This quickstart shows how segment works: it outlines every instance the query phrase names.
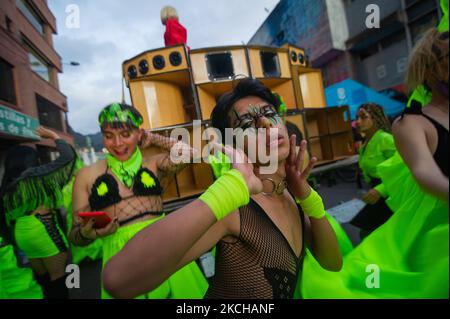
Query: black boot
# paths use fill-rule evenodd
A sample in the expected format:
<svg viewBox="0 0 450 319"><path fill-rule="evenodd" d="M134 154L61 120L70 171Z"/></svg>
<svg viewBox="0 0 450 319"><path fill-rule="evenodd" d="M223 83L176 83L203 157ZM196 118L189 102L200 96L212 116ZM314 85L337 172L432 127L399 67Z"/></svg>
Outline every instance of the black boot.
<svg viewBox="0 0 450 319"><path fill-rule="evenodd" d="M46 283L50 281L50 278L48 273L42 275L38 275L35 273L34 272L34 277L38 284L43 288Z"/></svg>
<svg viewBox="0 0 450 319"><path fill-rule="evenodd" d="M68 299L69 297L69 293L68 289L66 285L66 275L64 275L64 276L52 281L48 281L48 293L46 297L46 299Z"/></svg>

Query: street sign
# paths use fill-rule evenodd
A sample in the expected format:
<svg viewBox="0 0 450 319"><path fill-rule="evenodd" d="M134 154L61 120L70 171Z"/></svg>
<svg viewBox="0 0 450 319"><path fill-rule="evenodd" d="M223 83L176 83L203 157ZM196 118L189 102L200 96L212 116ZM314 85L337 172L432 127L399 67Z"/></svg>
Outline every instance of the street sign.
<svg viewBox="0 0 450 319"><path fill-rule="evenodd" d="M38 140L40 139L32 132L38 128L39 124L38 120L0 104L0 133L27 138Z"/></svg>

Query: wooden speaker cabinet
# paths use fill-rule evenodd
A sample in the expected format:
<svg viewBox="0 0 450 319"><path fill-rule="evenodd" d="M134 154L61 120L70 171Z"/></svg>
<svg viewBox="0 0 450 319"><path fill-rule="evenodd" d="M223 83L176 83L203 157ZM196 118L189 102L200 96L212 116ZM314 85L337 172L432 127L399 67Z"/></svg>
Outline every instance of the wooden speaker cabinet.
<svg viewBox="0 0 450 319"><path fill-rule="evenodd" d="M199 106L202 120L209 120L213 109L220 96L227 92L232 91L237 79L250 76L248 61L246 53L246 47L242 46L231 46L229 47L217 47L191 50L190 55L194 82L199 100Z"/></svg>
<svg viewBox="0 0 450 319"><path fill-rule="evenodd" d="M327 114L328 128L330 136L333 154L333 159L338 160L355 154L353 136L350 114L348 106L338 106L334 107L326 107Z"/></svg>
<svg viewBox="0 0 450 319"><path fill-rule="evenodd" d="M306 135L304 114L300 111L296 110L287 111L285 124L288 130L289 134L289 135L296 134L298 139L306 139L307 135ZM301 136L298 136L300 132Z"/></svg>
<svg viewBox="0 0 450 319"><path fill-rule="evenodd" d="M290 65L297 66L305 67L309 66L309 61L306 54L304 49L293 45L288 43L286 44L281 47L286 48L290 51L289 52Z"/></svg>
<svg viewBox="0 0 450 319"><path fill-rule="evenodd" d="M167 202L199 195L205 191L213 182L213 177L212 170L208 164L201 162L202 163L188 164L184 169L177 173L175 177L168 185L164 192L163 199L165 203ZM199 127L195 127L191 124L187 125L181 125L167 129L163 129L153 130L152 132L168 137L171 137L172 132L175 139L183 135L176 135L174 129L180 129L180 133L184 134L184 138L189 137L188 143L201 151L206 146L207 142L202 140L198 145L194 143L194 137L198 136L200 139L206 127L205 124ZM168 152L157 147L152 146L141 151L145 158Z"/></svg>
<svg viewBox="0 0 450 319"><path fill-rule="evenodd" d="M294 84L290 70L289 53L288 49L284 48L279 48L259 46L248 46L247 49L249 62L252 77L257 79L274 92L279 94L283 98L288 110L294 110L299 108L299 102L295 93Z"/></svg>
<svg viewBox="0 0 450 319"><path fill-rule="evenodd" d="M197 97L194 90L190 65L186 49L184 45L175 46L152 50L144 52L128 60L123 63L123 71L126 83L130 90L131 99L134 106L140 111L144 118L143 127L147 129L161 128L190 122L195 119L199 118L199 112L197 106Z"/></svg>
<svg viewBox="0 0 450 319"><path fill-rule="evenodd" d="M296 86L297 94L301 96L302 103L304 108L326 108L326 103L325 94L321 70L307 67L296 66L292 69L294 74L293 76L298 79L299 86Z"/></svg>
<svg viewBox="0 0 450 319"><path fill-rule="evenodd" d="M319 160L318 165L324 164L331 161L335 161L355 154L353 146L353 137L348 106L340 106L338 107L316 108L308 108L304 109L307 137L309 145L309 149L311 156L316 156Z"/></svg>

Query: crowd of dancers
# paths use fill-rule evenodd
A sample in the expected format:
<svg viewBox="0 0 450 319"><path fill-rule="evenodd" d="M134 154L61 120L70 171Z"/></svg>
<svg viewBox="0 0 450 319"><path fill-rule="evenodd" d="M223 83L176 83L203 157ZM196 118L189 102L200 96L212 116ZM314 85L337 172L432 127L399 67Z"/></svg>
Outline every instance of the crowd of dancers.
<svg viewBox="0 0 450 319"><path fill-rule="evenodd" d="M169 214L165 214L162 195L174 176L190 164L172 162L170 150L178 141L141 129L142 117L135 107L121 103L113 103L103 108L98 117L104 145L108 152L105 159L85 168L72 147L52 131L41 127L36 132L41 138L54 140L60 156L54 161L40 166L35 149L25 146L15 147L9 152L1 187L0 298L68 298L66 265L87 259L102 259L102 298L448 298L449 249L448 110L448 17L447 13L438 28L429 30L417 44L410 58L406 83L412 97L403 114L390 125L381 106L371 103L362 105L357 112L357 126L365 138L360 150L359 165L365 180L373 187L363 196L367 205L351 222L361 230L362 242L354 248L336 221L326 213L321 196L308 184L309 175L317 159L308 155L305 140L296 148L296 135L290 136L280 115L281 98L255 79L241 79L233 90L220 97L212 113L212 126L222 132L229 128L278 130L276 172L265 174L259 161L248 163L246 151L258 142L249 140L242 150L229 145L217 145L223 154L214 164L220 166L224 156L232 159L232 163L214 170L216 180L200 197ZM215 255L215 275L207 279L196 261L209 250ZM79 213L103 211L111 219L105 227L98 227L96 218L82 219ZM162 148L166 152L149 158L140 151L152 146ZM30 263L28 268L19 268L14 250L22 252ZM67 213L68 229L63 229L58 211L63 206ZM193 159L199 152L188 145L182 145ZM367 269L377 269L379 278L371 277Z"/></svg>

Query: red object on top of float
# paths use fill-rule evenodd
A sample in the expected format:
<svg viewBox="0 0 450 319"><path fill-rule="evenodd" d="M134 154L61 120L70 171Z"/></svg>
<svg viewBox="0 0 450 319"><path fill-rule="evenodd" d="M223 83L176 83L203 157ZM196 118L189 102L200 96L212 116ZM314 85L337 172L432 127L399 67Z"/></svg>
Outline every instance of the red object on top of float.
<svg viewBox="0 0 450 319"><path fill-rule="evenodd" d="M185 28L181 25L177 19L173 18L172 19L168 19L166 22L166 30L164 34L165 46L171 46L179 44L186 44L187 38L187 32Z"/></svg>

